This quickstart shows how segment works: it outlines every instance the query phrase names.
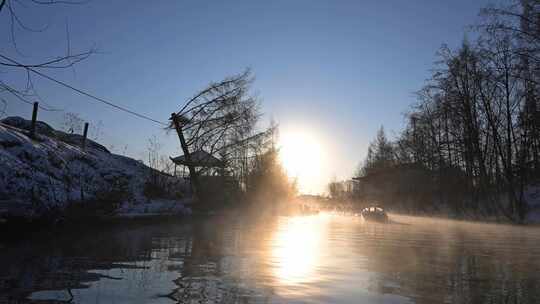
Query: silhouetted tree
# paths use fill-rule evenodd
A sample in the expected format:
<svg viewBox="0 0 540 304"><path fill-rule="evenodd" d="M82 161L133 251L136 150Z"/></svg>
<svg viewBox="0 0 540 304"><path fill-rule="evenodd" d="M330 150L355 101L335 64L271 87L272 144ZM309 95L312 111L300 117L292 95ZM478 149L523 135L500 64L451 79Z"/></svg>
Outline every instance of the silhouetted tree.
<svg viewBox="0 0 540 304"><path fill-rule="evenodd" d="M290 181L286 173L279 160L278 151L274 148L270 148L270 149L260 154L255 156L253 164L249 172L249 177L247 185L246 184L248 198L265 202L275 202L286 201L296 195L296 186L294 182Z"/></svg>
<svg viewBox="0 0 540 304"><path fill-rule="evenodd" d="M540 111L538 111L540 53L540 1L521 0L504 7L490 7L482 11L483 19L479 26L479 38L473 42L465 41L456 52L443 45L438 55L440 60L430 80L418 93L418 101L406 116L408 124L394 143L390 143L379 133L376 140L370 146L362 174L368 176L383 171L394 173L385 175L387 180L402 175L422 179L423 187L416 190L425 192L425 198L433 206L444 203L458 213L468 210L481 214L500 214L516 221L523 221L527 211L525 192L530 185L540 180ZM386 194L398 187L395 182L386 185L391 188L381 192Z"/></svg>
<svg viewBox="0 0 540 304"><path fill-rule="evenodd" d="M222 175L228 174L235 178L240 187L245 190L248 184L252 169L257 163L259 157L268 152L277 129L276 125L271 125L268 129L257 132L255 126L260 116L257 99L249 93L253 78L250 71L246 71L240 74L229 77L218 83L213 83L186 102L179 111L172 114L170 129L175 129L178 133L182 149L187 161L191 163L191 154L197 151L204 151L221 159L228 170L222 170ZM187 164L195 194L200 189L199 176L200 174L193 165Z"/></svg>
<svg viewBox="0 0 540 304"><path fill-rule="evenodd" d="M363 167L363 174L366 175L372 174L385 169L393 166L395 158L393 145L387 138L383 127L381 126L377 133L375 140L371 142L368 148L368 151L364 166Z"/></svg>

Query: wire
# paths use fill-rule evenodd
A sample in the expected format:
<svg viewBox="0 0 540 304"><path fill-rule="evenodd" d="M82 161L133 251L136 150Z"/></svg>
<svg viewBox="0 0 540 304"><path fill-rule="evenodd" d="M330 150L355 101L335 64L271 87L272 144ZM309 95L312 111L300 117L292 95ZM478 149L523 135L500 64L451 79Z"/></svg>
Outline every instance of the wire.
<svg viewBox="0 0 540 304"><path fill-rule="evenodd" d="M56 112L62 112L65 110L61 109L57 109L45 107L41 105L38 102L38 108L45 111ZM34 103L24 99L17 96L19 98L15 99L18 100L22 102L26 103L30 105L33 105Z"/></svg>
<svg viewBox="0 0 540 304"><path fill-rule="evenodd" d="M168 126L169 124L157 120L143 114L141 114L118 105L104 99L91 94L80 89L74 87L68 84L38 71L30 67L24 65L10 58L0 54L0 57L13 63L18 65L18 66L26 69L31 72L67 88L68 88L80 94L88 97L95 100L108 105L112 107L138 117L161 125Z"/></svg>
<svg viewBox="0 0 540 304"><path fill-rule="evenodd" d="M6 91L16 97L15 100L29 104L29 105L33 105L35 103L24 98L20 93L6 85L1 82L0 83L0 89L2 89ZM65 110L60 109L50 108L43 106L40 104L38 104L38 107L43 110L45 111L60 112ZM6 102L3 98L1 101Z"/></svg>

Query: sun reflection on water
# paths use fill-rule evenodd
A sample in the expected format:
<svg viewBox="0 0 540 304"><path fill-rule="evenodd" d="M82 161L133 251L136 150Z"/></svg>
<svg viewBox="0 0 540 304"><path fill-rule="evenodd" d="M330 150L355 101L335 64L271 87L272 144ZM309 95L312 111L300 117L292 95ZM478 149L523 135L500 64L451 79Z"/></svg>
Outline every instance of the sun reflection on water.
<svg viewBox="0 0 540 304"><path fill-rule="evenodd" d="M284 218L281 220L286 221L275 234L272 241L272 260L274 264L274 274L281 283L290 285L308 282L314 279L316 268L319 262L323 227L320 222L321 216L308 216L306 217L296 217Z"/></svg>

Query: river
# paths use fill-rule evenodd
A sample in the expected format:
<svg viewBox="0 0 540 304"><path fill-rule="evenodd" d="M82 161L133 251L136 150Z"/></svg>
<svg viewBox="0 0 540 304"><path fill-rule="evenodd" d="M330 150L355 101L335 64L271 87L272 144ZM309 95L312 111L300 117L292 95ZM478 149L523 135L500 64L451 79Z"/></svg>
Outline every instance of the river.
<svg viewBox="0 0 540 304"><path fill-rule="evenodd" d="M290 303L540 303L540 227L486 224L393 215L390 224L365 223L358 217L322 213L310 216L254 218L232 215L157 224L128 224L58 233L40 233L25 241L0 245L0 303Z"/></svg>

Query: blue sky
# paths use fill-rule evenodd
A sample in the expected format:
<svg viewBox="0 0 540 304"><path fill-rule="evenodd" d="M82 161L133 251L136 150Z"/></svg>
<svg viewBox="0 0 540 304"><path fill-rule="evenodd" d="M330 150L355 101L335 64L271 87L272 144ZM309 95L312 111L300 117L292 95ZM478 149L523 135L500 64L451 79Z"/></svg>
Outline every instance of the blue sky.
<svg viewBox="0 0 540 304"><path fill-rule="evenodd" d="M66 22L69 26L71 50L83 50L96 46L100 52L70 70L56 72L52 75L80 88L163 121L189 97L207 84L250 67L257 77L253 89L261 97L264 125L272 118L280 124L282 133L294 129L308 130L317 135L331 160L321 173L325 179L349 177L366 154L367 145L382 124L391 136L393 131L398 132L403 124L403 113L414 100L413 93L421 87L436 59L435 54L443 42L454 48L463 41L467 25L475 23L480 8L487 5L489 1L265 1L93 1L83 5L38 7L31 5L17 7L19 16L29 25L40 27L48 23L47 31L37 33L17 31L17 42L24 56L16 54L10 41L7 15L5 11L0 13L1 52L28 63L63 54L66 48ZM45 103L68 112L77 112L91 123L103 122L105 133L101 140L119 152L127 145L126 154L142 160L148 139L155 134L163 144L163 154L179 154L177 138L149 122L139 120L78 95L45 80L36 80L36 86ZM8 114L29 117L32 109L29 105L9 99ZM57 127L63 114L42 112L39 118ZM3 70L1 76L4 81L17 82L17 75ZM324 190L317 186L307 192L316 192Z"/></svg>

